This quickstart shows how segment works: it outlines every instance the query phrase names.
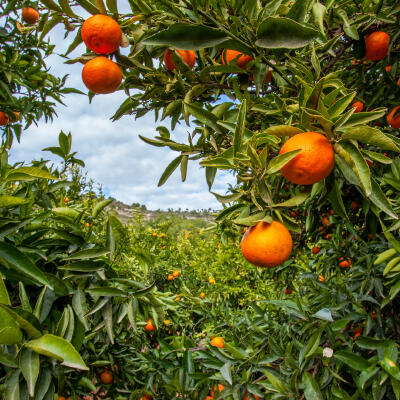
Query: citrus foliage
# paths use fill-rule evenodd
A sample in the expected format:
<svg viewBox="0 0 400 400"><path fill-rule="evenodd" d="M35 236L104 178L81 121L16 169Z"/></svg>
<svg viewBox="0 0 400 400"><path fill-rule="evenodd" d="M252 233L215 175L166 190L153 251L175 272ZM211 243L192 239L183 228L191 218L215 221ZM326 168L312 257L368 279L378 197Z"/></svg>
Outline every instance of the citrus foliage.
<svg viewBox="0 0 400 400"><path fill-rule="evenodd" d="M66 1L42 0L36 5L41 16L37 25L24 26L16 19L24 4L14 0L1 10L9 17L2 33L2 109L8 116L18 110L29 124L42 116L51 117L54 109L46 100L68 92L61 81L47 73L41 56L54 50L42 39L56 25L63 22L70 44L68 55L82 42L80 28L84 10L92 14L106 14L120 23L122 47L107 58L88 51L70 62L85 62L83 81L93 92L108 93L120 87L128 95L113 119L133 115L137 118L153 111L160 119L170 118L172 130L179 123L188 123L190 131L186 141L178 142L167 128L160 127L155 138L141 138L147 143L179 152L159 180L161 186L179 166L184 181L189 161L199 160L211 191L217 170L229 170L238 179L227 195L214 194L225 207L216 220L225 242L220 253L213 240L181 238L172 244L156 235L125 228L113 214L104 211L108 201L94 201L74 191L74 201L66 204L67 170L49 168L44 161L27 166L9 166L6 148L10 146L12 135L20 136L20 124L5 123L1 165L2 186L1 273L5 280L0 289L3 390L7 399L71 395L75 397L106 388L111 398L240 398L371 399L400 399L398 298L399 286L398 198L400 173L398 127L398 18L400 7L391 1L274 0L220 1L208 0L153 1L129 0L130 11L119 14L117 1ZM293 233L293 256L274 270L260 272L243 265L238 246L243 227L280 221ZM327 147L312 149L314 165L325 167L315 180L304 182L292 178L290 172L310 172L301 146L281 151L287 139L312 131L326 137ZM60 147L48 149L64 158L65 166L82 163L71 154L71 136L60 134ZM239 275L246 271L245 289L237 292L235 264ZM112 51L91 44L89 29L88 47L105 55ZM100 79L108 71L113 71L110 82ZM334 159L323 165L332 146ZM26 62L37 69L26 70ZM243 302L240 295L253 302Z"/></svg>

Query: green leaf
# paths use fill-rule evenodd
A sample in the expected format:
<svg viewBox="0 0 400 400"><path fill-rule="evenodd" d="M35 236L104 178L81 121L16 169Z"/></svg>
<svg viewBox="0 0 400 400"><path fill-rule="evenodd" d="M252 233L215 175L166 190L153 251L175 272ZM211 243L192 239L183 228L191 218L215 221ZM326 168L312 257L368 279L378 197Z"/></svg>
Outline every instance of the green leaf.
<svg viewBox="0 0 400 400"><path fill-rule="evenodd" d="M372 177L371 181L372 185L372 192L369 198L379 209L380 210L384 212L396 220L400 218L398 216L393 209L389 201L384 194L379 184Z"/></svg>
<svg viewBox="0 0 400 400"><path fill-rule="evenodd" d="M0 207L8 207L17 206L23 204L25 204L29 202L29 199L16 197L7 195L0 195Z"/></svg>
<svg viewBox="0 0 400 400"><path fill-rule="evenodd" d="M0 308L8 312L19 326L28 333L28 335L34 338L42 337L42 330L40 322L33 314L29 312L18 307L12 307L4 304L0 304Z"/></svg>
<svg viewBox="0 0 400 400"><path fill-rule="evenodd" d="M101 212L105 208L114 201L112 200L114 199L106 199L97 203L93 209L92 214L92 218L95 219Z"/></svg>
<svg viewBox="0 0 400 400"><path fill-rule="evenodd" d="M15 247L4 242L0 242L0 263L4 265L8 269L13 269L18 272L26 276L34 281L53 289L45 274L24 254Z"/></svg>
<svg viewBox="0 0 400 400"><path fill-rule="evenodd" d="M348 351L339 351L334 353L334 357L339 360L341 361L350 367L358 371L362 371L368 369L370 366L369 362L362 357Z"/></svg>
<svg viewBox="0 0 400 400"><path fill-rule="evenodd" d="M310 195L310 191L305 191L307 192L301 192L297 194L293 197L281 203L275 204L270 207L294 207L299 205L303 203Z"/></svg>
<svg viewBox="0 0 400 400"><path fill-rule="evenodd" d="M217 199L219 202L225 204L225 203L229 203L235 201L236 201L242 197L243 193L234 193L229 195L223 196L213 192L211 192Z"/></svg>
<svg viewBox="0 0 400 400"><path fill-rule="evenodd" d="M222 131L220 127L217 123L218 121L218 117L211 112L208 111L197 105L193 104L185 103L185 107L190 114L192 115L201 122L206 125L213 129L217 132L222 133Z"/></svg>
<svg viewBox="0 0 400 400"><path fill-rule="evenodd" d="M327 321L332 322L334 321L330 310L326 308L322 308L314 314L312 315L316 318Z"/></svg>
<svg viewBox="0 0 400 400"><path fill-rule="evenodd" d="M220 372L222 376L229 384L230 385L232 385L232 379L231 368L232 364L230 362L226 362L220 369Z"/></svg>
<svg viewBox="0 0 400 400"><path fill-rule="evenodd" d="M16 358L15 359L12 355L4 353L1 350L0 352L0 364L2 364L5 366L12 368L18 368L19 365Z"/></svg>
<svg viewBox="0 0 400 400"><path fill-rule="evenodd" d="M393 343L393 341L384 339L378 339L364 336L360 336L355 343L356 343L356 345L364 349L384 349L388 347L389 345Z"/></svg>
<svg viewBox="0 0 400 400"><path fill-rule="evenodd" d="M400 152L400 148L396 144L395 142L378 129L367 126L358 126L347 129L342 135L342 139L349 140L353 139L358 141L362 143L369 144L380 148L386 150Z"/></svg>
<svg viewBox="0 0 400 400"><path fill-rule="evenodd" d="M56 335L47 334L39 338L25 343L25 347L29 348L36 352L36 353L44 355L60 361L62 365L73 368L81 370L88 370L88 369L83 360L71 343L60 337L54 336Z"/></svg>
<svg viewBox="0 0 400 400"><path fill-rule="evenodd" d="M32 397L34 396L36 382L38 378L39 374L40 366L39 355L31 350L27 348L22 348L21 353L20 351L19 358L20 368L23 375L27 383L29 395Z"/></svg>
<svg viewBox="0 0 400 400"><path fill-rule="evenodd" d="M20 388L19 381L20 371L18 370L13 372L12 372L7 379L5 383L5 400L20 400Z"/></svg>
<svg viewBox="0 0 400 400"><path fill-rule="evenodd" d="M291 5L289 13L286 16L292 20L296 21L300 23L303 23L306 16L309 10L310 6L313 1L314 0L296 0L292 6Z"/></svg>
<svg viewBox="0 0 400 400"><path fill-rule="evenodd" d="M288 391L285 383L274 375L273 373L265 369L263 369L263 371L269 381L272 385L279 393L284 394Z"/></svg>
<svg viewBox="0 0 400 400"><path fill-rule="evenodd" d="M247 352L245 350L235 346L230 343L226 342L225 343L225 349L232 354L235 358L236 359L243 360L249 358L249 356Z"/></svg>
<svg viewBox="0 0 400 400"><path fill-rule="evenodd" d="M86 316L87 310L87 306L86 299L84 291L79 288L75 291L75 292L72 299L72 306L75 313L80 321L83 325L86 331L87 330L89 329L88 323L85 314Z"/></svg>
<svg viewBox="0 0 400 400"><path fill-rule="evenodd" d="M304 353L304 357L307 357L312 356L317 349L320 343L321 331L317 331L311 336L306 346Z"/></svg>
<svg viewBox="0 0 400 400"><path fill-rule="evenodd" d="M267 17L258 28L256 45L265 48L284 48L293 49L300 48L305 46L317 38L319 32L314 29L302 25L288 18Z"/></svg>
<svg viewBox="0 0 400 400"><path fill-rule="evenodd" d="M322 395L321 391L317 382L308 371L303 372L304 386L304 395L306 400L324 400L324 396Z"/></svg>
<svg viewBox="0 0 400 400"><path fill-rule="evenodd" d="M158 187L162 186L168 179L171 175L176 169L180 164L183 156L181 155L176 158L168 165L160 178L158 183Z"/></svg>
<svg viewBox="0 0 400 400"><path fill-rule="evenodd" d="M88 293L94 296L105 296L110 297L114 296L121 297L126 297L127 295L128 294L124 291L116 288L108 287L96 287L92 288L89 288L85 290Z"/></svg>
<svg viewBox="0 0 400 400"><path fill-rule="evenodd" d="M245 127L246 119L246 104L247 104L245 99L243 99L243 100L238 113L236 126L233 139L233 155L236 156L236 154L240 151L242 144L244 136Z"/></svg>
<svg viewBox="0 0 400 400"><path fill-rule="evenodd" d="M400 372L399 368L393 361L388 358L385 357L384 359L379 361L379 363L384 370L390 375L397 380L400 381Z"/></svg>
<svg viewBox="0 0 400 400"><path fill-rule="evenodd" d="M43 400L43 399L48 391L52 378L52 374L50 369L49 368L45 368L41 370L36 392L35 396L35 400Z"/></svg>
<svg viewBox="0 0 400 400"><path fill-rule="evenodd" d="M357 176L367 197L371 196L372 188L370 172L368 165L360 152L356 146L349 142L344 141L340 142L340 143L345 151L348 153L353 163L353 170Z"/></svg>
<svg viewBox="0 0 400 400"><path fill-rule="evenodd" d="M386 114L386 109L381 108L374 111L369 112L365 112L353 113L341 126L341 128L349 128L355 126L368 123L369 122L380 118Z"/></svg>
<svg viewBox="0 0 400 400"><path fill-rule="evenodd" d="M167 29L152 36L141 42L148 45L163 45L172 47L177 49L190 50L196 50L208 47L214 47L228 39L227 35L223 32L207 26L201 25L178 23L172 25Z"/></svg>
<svg viewBox="0 0 400 400"><path fill-rule="evenodd" d="M302 151L301 149L297 149L292 151L281 154L275 157L270 161L266 170L267 175L268 174L272 174L277 172L296 156L296 155Z"/></svg>
<svg viewBox="0 0 400 400"><path fill-rule="evenodd" d="M7 176L7 180L12 180L14 175L24 174L32 177L39 178L54 180L58 180L58 178L47 171L43 169L36 167L20 167L15 169L9 170L11 171Z"/></svg>
<svg viewBox="0 0 400 400"><path fill-rule="evenodd" d="M276 136L283 138L288 136L290 137L300 133L305 132L297 127L285 125L281 125L279 126L272 126L266 129L263 133Z"/></svg>
<svg viewBox="0 0 400 400"><path fill-rule="evenodd" d="M77 252L66 258L66 260L83 259L87 259L98 258L102 256L109 254L109 250L105 248L91 248L93 249L82 250Z"/></svg>

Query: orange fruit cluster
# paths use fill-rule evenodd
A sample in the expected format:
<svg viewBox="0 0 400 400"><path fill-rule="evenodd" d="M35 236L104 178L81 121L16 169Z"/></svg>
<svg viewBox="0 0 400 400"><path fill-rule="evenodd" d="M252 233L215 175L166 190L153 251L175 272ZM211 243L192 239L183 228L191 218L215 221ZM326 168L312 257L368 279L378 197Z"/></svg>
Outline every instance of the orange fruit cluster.
<svg viewBox="0 0 400 400"><path fill-rule="evenodd" d="M25 7L22 11L22 21L29 25L33 25L37 23L39 19L39 14L37 10L31 7Z"/></svg>
<svg viewBox="0 0 400 400"><path fill-rule="evenodd" d="M0 111L0 126L5 126L9 124L10 123L10 119L14 122L18 121L20 118L20 113L18 112L13 112L13 116L11 116L2 111Z"/></svg>
<svg viewBox="0 0 400 400"><path fill-rule="evenodd" d="M103 56L97 56L86 63L82 71L82 80L88 89L97 94L108 94L116 91L122 82L122 73L118 65L103 55L111 54L118 50L122 39L122 32L117 22L109 16L98 14L87 19L82 26L81 33L82 39L88 48L97 54L101 54Z"/></svg>

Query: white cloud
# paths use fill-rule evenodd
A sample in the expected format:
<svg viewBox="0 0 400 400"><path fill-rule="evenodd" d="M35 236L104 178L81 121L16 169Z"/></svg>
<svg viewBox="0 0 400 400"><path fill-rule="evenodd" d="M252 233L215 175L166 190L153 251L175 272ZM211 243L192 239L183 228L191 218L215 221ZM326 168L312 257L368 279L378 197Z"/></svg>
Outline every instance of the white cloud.
<svg viewBox="0 0 400 400"><path fill-rule="evenodd" d="M58 117L50 124L40 123L38 127L32 126L22 135L21 144L15 144L11 151L11 161L29 161L41 158L58 160L49 153L40 151L46 147L57 145L59 131L72 132L73 151L78 151L77 157L85 161L88 176L101 184L108 194L128 204L135 202L145 204L149 209L186 208L193 209L220 208L220 204L216 201L214 196L208 192L203 169L195 162L190 162L186 183L181 183L179 168L161 188L157 188L158 180L167 165L178 153L165 149L151 146L139 140L138 133L151 138L156 133L155 128L162 124L154 122L154 118L148 115L135 121L133 116L127 116L113 123L109 119L125 98L124 93L115 93L110 95L96 96L90 105L87 97L73 94L68 95L65 99L66 107L62 106L57 107ZM68 85L87 92L81 81L82 64L66 65L60 57L52 56L49 60L52 74L61 76L69 73ZM212 190L223 194L226 190L228 182L234 183L233 177L226 174L218 174ZM61 45L57 49L61 55L70 40L62 41L62 31L56 31L51 41ZM187 126L178 126L174 133L179 138L187 137ZM75 53L83 51L82 45Z"/></svg>

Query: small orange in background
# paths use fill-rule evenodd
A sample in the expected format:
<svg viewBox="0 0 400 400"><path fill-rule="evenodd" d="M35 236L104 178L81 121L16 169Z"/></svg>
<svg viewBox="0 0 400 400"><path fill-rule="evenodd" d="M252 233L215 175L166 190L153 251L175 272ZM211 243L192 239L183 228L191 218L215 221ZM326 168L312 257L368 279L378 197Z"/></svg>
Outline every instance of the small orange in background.
<svg viewBox="0 0 400 400"><path fill-rule="evenodd" d="M292 289L291 288L287 288L284 290L284 294L287 295L293 294L292 293Z"/></svg>
<svg viewBox="0 0 400 400"><path fill-rule="evenodd" d="M29 25L33 25L37 23L39 19L39 14L37 10L31 7L27 7L23 9L22 14L22 20Z"/></svg>
<svg viewBox="0 0 400 400"><path fill-rule="evenodd" d="M167 279L169 280L167 281L172 281L174 278L172 274L169 274Z"/></svg>
<svg viewBox="0 0 400 400"><path fill-rule="evenodd" d="M352 105L352 106L350 107L355 109L354 113L358 113L362 111L364 107L363 103L359 101L355 101Z"/></svg>
<svg viewBox="0 0 400 400"><path fill-rule="evenodd" d="M327 240L331 240L332 238L332 234L328 233L324 235L324 238Z"/></svg>
<svg viewBox="0 0 400 400"><path fill-rule="evenodd" d="M204 299L206 295L205 294L203 291L201 294L200 292L200 296L203 300Z"/></svg>
<svg viewBox="0 0 400 400"><path fill-rule="evenodd" d="M320 275L319 275L318 279L321 283L325 282L325 280L324 276Z"/></svg>
<svg viewBox="0 0 400 400"><path fill-rule="evenodd" d="M64 201L66 202L64 203L68 203L70 201L69 198L70 197L66 197Z"/></svg>
<svg viewBox="0 0 400 400"><path fill-rule="evenodd" d="M165 321L164 319L164 324L167 325L171 324L170 323L170 320L166 319Z"/></svg>
<svg viewBox="0 0 400 400"><path fill-rule="evenodd" d="M184 63L186 63L192 70L194 66L196 58L196 54L194 51L190 50L175 50L177 49L173 50L176 51L182 59ZM166 68L171 72L176 69L176 67L173 61L173 57L172 56L173 52L174 51L169 49L164 53L163 58Z"/></svg>
<svg viewBox="0 0 400 400"><path fill-rule="evenodd" d="M355 65L359 65L361 60L359 59L356 60L355 58L353 61L352 59L352 64Z"/></svg>
<svg viewBox="0 0 400 400"><path fill-rule="evenodd" d="M390 40L390 36L385 32L381 31L377 31L372 33L365 38L366 52L366 58L372 61L378 61L386 57L389 47Z"/></svg>
<svg viewBox="0 0 400 400"><path fill-rule="evenodd" d="M243 398L243 400L250 400L248 393L247 389ZM258 396L254 394L253 393L253 398L256 400L260 400L262 399Z"/></svg>
<svg viewBox="0 0 400 400"><path fill-rule="evenodd" d="M273 221L272 223L260 222L256 225L251 227L247 231L243 236L241 242L241 247L242 253L246 260L252 264L264 268L270 268L278 266L284 263L289 257L291 253L293 244L292 238L288 230L281 222Z"/></svg>
<svg viewBox="0 0 400 400"><path fill-rule="evenodd" d="M351 205L351 209L354 210L358 210L360 208L360 204L356 201L352 201Z"/></svg>
<svg viewBox="0 0 400 400"><path fill-rule="evenodd" d="M385 69L387 72L390 72L392 68L392 65L388 65L390 66L386 66Z"/></svg>
<svg viewBox="0 0 400 400"><path fill-rule="evenodd" d="M85 225L86 227L90 227L90 223L88 222L86 222Z"/></svg>
<svg viewBox="0 0 400 400"><path fill-rule="evenodd" d="M321 249L320 247L316 246L314 246L311 251L313 251L311 252L315 255L319 253Z"/></svg>
<svg viewBox="0 0 400 400"><path fill-rule="evenodd" d="M211 284L215 284L215 279L213 278L209 278L209 281L207 281Z"/></svg>
<svg viewBox="0 0 400 400"><path fill-rule="evenodd" d="M177 270L176 270L172 273L173 277L177 278L178 276L179 278L180 272Z"/></svg>
<svg viewBox="0 0 400 400"><path fill-rule="evenodd" d="M396 106L390 113L387 117L387 121L389 125L393 128L398 129L400 129L400 112L398 113L397 114L395 113L399 110L400 106ZM396 117L395 115L396 114Z"/></svg>
<svg viewBox="0 0 400 400"><path fill-rule="evenodd" d="M106 369L98 376L100 377L100 381L104 384L111 384L113 381L113 374L107 369Z"/></svg>
<svg viewBox="0 0 400 400"><path fill-rule="evenodd" d="M152 323L151 319L149 319L148 318L147 323L144 328L147 332L152 332L156 330L156 328Z"/></svg>
<svg viewBox="0 0 400 400"><path fill-rule="evenodd" d="M303 132L295 135L285 142L278 154L284 154L291 151L300 149L302 150L281 169L282 175L291 182L301 185L311 185L324 179L330 174L334 167L334 152L333 147L327 138L322 134L315 132Z"/></svg>
<svg viewBox="0 0 400 400"><path fill-rule="evenodd" d="M67 399L63 396L58 396L58 400L65 400Z"/></svg>
<svg viewBox="0 0 400 400"><path fill-rule="evenodd" d="M153 232L152 235L153 237L157 237L157 233L155 232Z"/></svg>
<svg viewBox="0 0 400 400"><path fill-rule="evenodd" d="M248 63L254 59L251 56L247 55L235 50L225 50L222 55L221 60L222 64L227 65L225 64L230 64L235 58L237 66L243 69L246 69Z"/></svg>
<svg viewBox="0 0 400 400"><path fill-rule="evenodd" d="M181 299L179 296L175 298L176 301L180 301Z"/></svg>
<svg viewBox="0 0 400 400"><path fill-rule="evenodd" d="M5 112L0 111L0 125L3 126L7 125L9 122L9 118L8 114L4 113Z"/></svg>
<svg viewBox="0 0 400 400"><path fill-rule="evenodd" d="M223 348L225 347L224 342L225 340L221 337L214 337L211 341L211 346L219 348Z"/></svg>
<svg viewBox="0 0 400 400"><path fill-rule="evenodd" d="M323 216L322 221L322 225L326 227L330 225L330 222L328 217L327 216Z"/></svg>
<svg viewBox="0 0 400 400"><path fill-rule="evenodd" d="M329 215L334 215L335 213L333 209L330 209L328 212Z"/></svg>
<svg viewBox="0 0 400 400"><path fill-rule="evenodd" d="M92 59L85 64L82 71L82 79L87 88L91 91L97 94L107 94L115 92L122 82L122 72L116 63L105 57L100 56Z"/></svg>
<svg viewBox="0 0 400 400"><path fill-rule="evenodd" d="M376 311L372 311L371 317L373 318L371 319L376 319L377 318Z"/></svg>
<svg viewBox="0 0 400 400"><path fill-rule="evenodd" d="M339 260L339 266L342 268L348 268L350 267L352 263L351 259L347 257L345 260L342 256Z"/></svg>
<svg viewBox="0 0 400 400"><path fill-rule="evenodd" d="M120 46L122 39L122 32L118 23L112 18L106 15L98 14L90 17L82 24L81 35L82 39L87 47L94 52L98 54L107 54L114 53Z"/></svg>

